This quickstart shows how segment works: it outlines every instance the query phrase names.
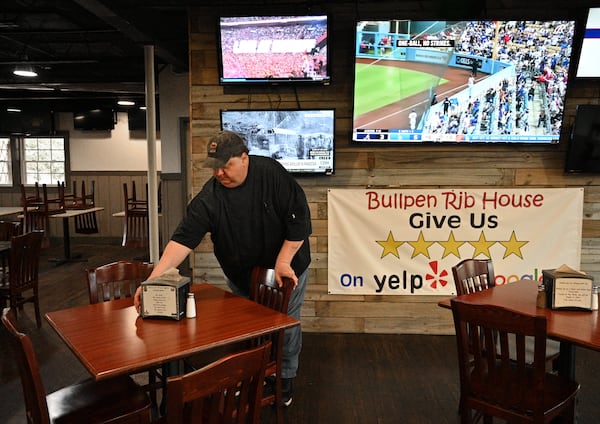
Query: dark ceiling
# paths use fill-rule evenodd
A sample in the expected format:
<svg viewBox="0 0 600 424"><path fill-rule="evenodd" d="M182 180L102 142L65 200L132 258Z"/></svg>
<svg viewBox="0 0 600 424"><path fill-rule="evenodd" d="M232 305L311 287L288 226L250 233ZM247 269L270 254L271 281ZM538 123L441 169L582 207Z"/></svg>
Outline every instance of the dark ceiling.
<svg viewBox="0 0 600 424"><path fill-rule="evenodd" d="M119 97L137 96L143 98L145 89L144 46L154 46L155 77L167 67L176 72L188 72L188 57L187 0L10 0L1 2L0 11L0 103L5 104L19 102L51 102L56 110L73 108L73 104L83 99L92 100L105 99L113 101ZM18 65L31 65L39 75L33 78L18 77L12 73Z"/></svg>

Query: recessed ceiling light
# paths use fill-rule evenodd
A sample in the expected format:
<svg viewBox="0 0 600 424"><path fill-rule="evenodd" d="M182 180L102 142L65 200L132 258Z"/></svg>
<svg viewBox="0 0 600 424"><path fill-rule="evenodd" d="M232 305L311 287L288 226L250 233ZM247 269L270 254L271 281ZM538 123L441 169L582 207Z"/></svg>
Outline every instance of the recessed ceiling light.
<svg viewBox="0 0 600 424"><path fill-rule="evenodd" d="M13 107L9 107L6 110L7 112L11 112L18 113L22 111L21 109Z"/></svg>
<svg viewBox="0 0 600 424"><path fill-rule="evenodd" d="M119 105L124 106L131 106L135 105L135 103L134 101L126 100L119 100L118 103Z"/></svg>
<svg viewBox="0 0 600 424"><path fill-rule="evenodd" d="M27 77L34 77L38 76L37 72L30 68L18 68L13 71L14 74L18 76Z"/></svg>

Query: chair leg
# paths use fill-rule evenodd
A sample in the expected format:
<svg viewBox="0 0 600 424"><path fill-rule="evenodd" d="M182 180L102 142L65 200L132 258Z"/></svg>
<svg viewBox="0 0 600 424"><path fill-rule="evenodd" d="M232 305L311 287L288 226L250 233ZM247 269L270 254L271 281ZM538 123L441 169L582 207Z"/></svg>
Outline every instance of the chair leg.
<svg viewBox="0 0 600 424"><path fill-rule="evenodd" d="M157 406L156 382L156 375L154 370L150 370L148 373L149 392L149 396L151 401L152 406Z"/></svg>
<svg viewBox="0 0 600 424"><path fill-rule="evenodd" d="M282 387L281 374L282 373L278 372L275 379L275 388L274 386L275 393L275 404L277 419L277 424L283 424L283 408Z"/></svg>
<svg viewBox="0 0 600 424"><path fill-rule="evenodd" d="M33 300L36 319L37 329L41 328L42 324L40 309L39 302L39 298L37 286L34 290L34 298Z"/></svg>

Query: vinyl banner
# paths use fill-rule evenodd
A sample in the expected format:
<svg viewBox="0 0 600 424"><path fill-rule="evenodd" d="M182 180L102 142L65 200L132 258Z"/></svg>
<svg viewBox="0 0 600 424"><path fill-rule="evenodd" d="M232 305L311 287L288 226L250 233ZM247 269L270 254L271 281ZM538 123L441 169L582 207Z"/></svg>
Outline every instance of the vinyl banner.
<svg viewBox="0 0 600 424"><path fill-rule="evenodd" d="M580 268L583 188L561 188L489 189L408 190L396 189L329 189L328 194L328 291L332 294L405 295L455 295L455 289L451 268L464 258L493 259L497 285L522 279L541 280L543 270L566 264L575 269Z"/></svg>

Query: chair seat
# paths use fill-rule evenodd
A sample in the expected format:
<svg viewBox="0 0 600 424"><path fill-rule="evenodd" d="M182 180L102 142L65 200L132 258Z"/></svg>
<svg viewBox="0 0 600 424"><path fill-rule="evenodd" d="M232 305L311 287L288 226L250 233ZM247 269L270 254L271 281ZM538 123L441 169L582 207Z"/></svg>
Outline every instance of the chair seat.
<svg viewBox="0 0 600 424"><path fill-rule="evenodd" d="M505 369L499 382L497 378L493 382L481 380L475 371L471 374L472 380L473 393L477 393L477 387L480 385L484 387L492 384L497 386L504 395L499 397L503 399L502 408L518 410L519 411L527 410L534 411L534 395L528 396L529 392L519 385L523 380L515 366L507 372ZM553 374L545 374L544 389L544 401L543 410L545 415L550 413L552 409L569 401L577 395L579 388L579 384L574 381L565 379ZM485 403L494 403L496 399L495 395L485 399ZM528 378L533 379L534 368L529 368L525 371L531 376ZM507 394L513 394L512 407L510 405L510 396L504 396ZM468 406L472 406L478 402L475 401ZM485 379L489 376L487 374L482 377Z"/></svg>
<svg viewBox="0 0 600 424"><path fill-rule="evenodd" d="M546 359L547 361L558 357L560 352L560 342L553 340L547 340L546 345ZM525 362L529 364L533 363L534 357L534 337L530 336L525 336ZM514 360L516 357L516 348L514 344L509 342L509 357Z"/></svg>
<svg viewBox="0 0 600 424"><path fill-rule="evenodd" d="M129 377L125 376L96 382L91 379L58 390L46 396L51 423L67 423L112 422L121 416L131 416L132 411L139 410L141 414L145 410L149 410L149 401L146 393Z"/></svg>

